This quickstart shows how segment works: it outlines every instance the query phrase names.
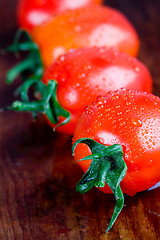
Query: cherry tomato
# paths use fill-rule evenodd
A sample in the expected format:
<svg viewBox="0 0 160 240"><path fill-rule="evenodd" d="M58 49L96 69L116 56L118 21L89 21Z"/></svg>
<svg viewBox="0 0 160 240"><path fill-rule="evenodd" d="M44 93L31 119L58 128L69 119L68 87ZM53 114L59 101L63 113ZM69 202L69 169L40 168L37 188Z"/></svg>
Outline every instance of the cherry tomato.
<svg viewBox="0 0 160 240"><path fill-rule="evenodd" d="M24 111L31 110L41 112L47 116L47 120L51 127L53 128L61 123L63 126L56 127L57 131L73 135L77 121L85 106L91 103L100 95L105 95L108 91L122 88L151 92L152 88L152 79L148 70L143 63L125 53L123 53L113 48L99 47L95 47L91 48L88 48L73 50L57 58L46 70L42 79L43 83L33 78L26 80L21 88L22 90L21 96L27 108L29 97L26 97L28 89L27 83L29 87L33 84L35 91L37 92L41 91L41 99L40 103L36 102L33 110L33 103ZM64 120L66 120L65 124L62 124ZM43 86L39 87L40 82ZM26 92L22 92L24 88Z"/></svg>
<svg viewBox="0 0 160 240"><path fill-rule="evenodd" d="M129 89L151 92L152 86L152 80L149 72L145 66L140 62L136 59L126 54L114 49L102 48L95 48L89 48L76 50L68 53L59 57L46 71L44 75L43 81L47 84L50 79L55 79L58 84L57 91L57 97L59 104L71 114L71 118L69 123L61 127L57 128L57 130L68 133L73 134L78 118L82 112L84 107L88 104L95 100L97 96L102 95L111 90L119 89L123 87ZM54 126L51 124L52 128Z"/></svg>
<svg viewBox="0 0 160 240"><path fill-rule="evenodd" d="M90 105L85 109L78 122L73 139L73 150L75 159L85 173L84 175L77 185L77 191L84 193L86 192L94 186L98 187L103 192L108 193L113 192L116 200L116 204L113 215L109 224L107 231L111 228L116 219L123 207L124 199L122 192L133 195L137 192L143 191L151 187L160 181L160 145L159 141L160 137L160 98L148 93L121 89L116 91L110 92L104 96L98 97L96 101Z"/></svg>
<svg viewBox="0 0 160 240"><path fill-rule="evenodd" d="M107 146L115 144L120 144L123 148L125 162L127 166L127 172L124 178L120 184L123 192L133 196L137 192L143 191L151 187L160 181L160 171L159 173L160 165L160 145L159 141L160 137L160 98L148 93L121 89L114 92L108 92L105 96L97 98L97 100L86 108L79 120L74 134L73 143L78 139L83 138L91 138L98 142ZM79 144L75 150L75 157L76 161L86 156L91 154L91 152L87 145L83 144ZM89 167L91 160L87 161L79 161L78 163L85 173ZM110 192L110 188L106 185L101 190L105 192Z"/></svg>
<svg viewBox="0 0 160 240"><path fill-rule="evenodd" d="M88 6L91 4L102 4L103 0L31 0L33 1L25 0L19 0L17 8L17 17L19 26L25 29L26 30L31 31L35 26L40 25L45 22L47 21L55 15L60 14L66 10L71 9L73 9L81 7Z"/></svg>
<svg viewBox="0 0 160 240"><path fill-rule="evenodd" d="M35 28L32 33L32 37L33 41L37 43L39 47L42 60L44 66L49 66L55 58L71 49L75 49L79 48L96 46L100 47L104 46L111 47L117 47L120 51L127 52L129 55L136 56L138 52L139 48L139 39L135 30L126 18L126 17L116 10L109 7L94 5L84 8L80 8L75 10L71 10L64 13L52 19L46 23L42 25Z"/></svg>

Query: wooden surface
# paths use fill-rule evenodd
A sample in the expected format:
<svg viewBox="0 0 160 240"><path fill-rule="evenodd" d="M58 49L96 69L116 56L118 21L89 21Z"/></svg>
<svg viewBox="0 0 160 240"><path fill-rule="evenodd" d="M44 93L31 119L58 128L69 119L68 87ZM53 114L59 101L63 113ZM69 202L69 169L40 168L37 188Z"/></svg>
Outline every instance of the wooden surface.
<svg viewBox="0 0 160 240"><path fill-rule="evenodd" d="M109 233L105 233L108 224L114 208L114 196L102 193L95 189L83 196L75 191L76 183L82 175L81 171L74 161L71 155L71 137L62 134L54 133L44 122L43 118L39 118L37 122L33 122L31 116L26 113L20 113L6 112L0 114L0 240L116 240L120 239L129 240L153 240L160 239L160 189L140 193L133 197L129 197L125 196L125 205L114 226ZM160 32L159 28L160 22L160 0L109 0L108 4L124 12L136 28L141 39L141 46L139 58L142 61L148 66L154 80L154 85L153 92L160 97ZM16 1L10 1L10 13L5 14L5 22L0 16L0 50L0 107L6 106L14 100L13 91L18 84L17 82L10 86L6 86L4 82L6 71L16 62L12 55L4 55L2 48L11 43L16 26L16 20L11 18L15 15L14 11ZM7 31L5 31L5 24L7 24ZM1 7L0 12L4 11Z"/></svg>

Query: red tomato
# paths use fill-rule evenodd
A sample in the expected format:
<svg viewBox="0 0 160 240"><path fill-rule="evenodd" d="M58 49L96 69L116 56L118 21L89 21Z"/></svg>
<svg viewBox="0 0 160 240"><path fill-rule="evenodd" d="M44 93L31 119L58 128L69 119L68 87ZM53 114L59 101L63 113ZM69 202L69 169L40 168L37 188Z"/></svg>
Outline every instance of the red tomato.
<svg viewBox="0 0 160 240"><path fill-rule="evenodd" d="M77 185L76 189L81 193L85 193L94 186L98 187L102 191L109 194L112 190L116 200L116 205L110 222L108 226L107 231L111 228L123 207L124 203L124 197L122 191L130 195L134 195L137 192L143 191L151 187L160 181L160 145L159 141L160 137L160 98L148 93L120 89L116 91L110 92L104 96L99 98L85 109L78 122L73 139L73 151L75 159L78 163L85 173L84 175Z"/></svg>
<svg viewBox="0 0 160 240"><path fill-rule="evenodd" d="M119 144L123 147L124 159L127 166L127 172L120 184L122 191L129 195L133 195L137 192L143 191L151 187L160 181L160 145L159 141L160 137L160 98L153 95L142 92L120 90L110 92L102 97L97 98L97 100L86 108L79 120L74 134L73 143L77 140L83 138L90 138L106 146L110 146L114 144ZM86 144L80 144L76 147L74 156L76 161L91 154L91 151ZM85 173L90 166L91 160L79 161L78 163ZM100 190L107 193L111 191L107 184Z"/></svg>
<svg viewBox="0 0 160 240"><path fill-rule="evenodd" d="M55 58L71 49L75 49L79 48L96 46L100 47L104 46L111 47L117 47L120 51L128 53L129 55L136 56L138 52L139 48L139 40L136 31L126 18L126 17L116 10L108 7L94 5L86 8L80 8L75 10L71 10L64 13L52 19L46 23L42 25L35 28L32 33L32 37L34 42L38 44L40 52L44 66L49 66Z"/></svg>
<svg viewBox="0 0 160 240"><path fill-rule="evenodd" d="M25 0L19 0L17 8L17 14L18 22L19 26L25 29L26 30L31 31L35 26L40 25L45 22L47 21L55 15L59 14L69 9L73 9L85 6L89 6L91 4L102 4L103 0L31 0L33 1Z"/></svg>
<svg viewBox="0 0 160 240"><path fill-rule="evenodd" d="M108 91L118 89L123 87L129 89L151 92L152 86L152 80L149 72L145 66L141 62L125 53L119 52L118 50L105 48L99 48L96 47L92 48L81 49L73 51L61 56L56 60L53 63L46 71L43 78L44 83L47 85L49 80L55 79L58 84L57 91L57 98L60 105L71 114L70 122L63 126L57 128L58 131L61 131L66 133L73 134L77 121L85 106L91 103L95 100L97 96L101 95L105 95ZM49 121L50 124L53 128L53 124Z"/></svg>

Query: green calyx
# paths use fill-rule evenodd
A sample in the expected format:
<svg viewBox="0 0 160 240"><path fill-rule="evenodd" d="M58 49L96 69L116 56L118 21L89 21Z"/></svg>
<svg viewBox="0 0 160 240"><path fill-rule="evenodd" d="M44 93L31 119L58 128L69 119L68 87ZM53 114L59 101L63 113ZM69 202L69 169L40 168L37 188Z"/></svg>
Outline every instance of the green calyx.
<svg viewBox="0 0 160 240"><path fill-rule="evenodd" d="M46 86L43 82L37 82L37 80L33 79L29 79L28 81L24 82L21 86L19 90L22 101L16 101L12 103L13 104L5 109L9 110L30 112L32 112L34 117L36 117L38 113L42 113L46 115L50 121L54 124L58 124L54 129L67 123L70 121L70 113L61 107L57 100L56 95L57 84L55 80L50 80ZM28 91L30 87L32 87L33 86L34 91L38 93L41 97L40 100L30 101L28 95ZM66 119L58 125L60 115L61 116L62 116Z"/></svg>
<svg viewBox="0 0 160 240"><path fill-rule="evenodd" d="M104 187L106 182L111 189L116 199L116 203L114 211L110 222L106 231L107 232L110 230L122 209L124 204L124 197L120 187L120 183L126 174L127 168L123 158L123 150L121 145L115 144L111 146L106 146L99 143L89 138L81 138L75 142L72 148L73 155L76 147L79 143L84 143L88 145L92 152L92 154L81 159L79 161L89 160L90 159L92 160L89 168L78 183L76 187L76 190L81 193L85 193L89 190L94 186L99 187Z"/></svg>
<svg viewBox="0 0 160 240"><path fill-rule="evenodd" d="M7 72L6 81L6 83L10 84L11 83L20 75L22 77L23 81L27 80L29 76L33 76L31 77L39 81L42 77L43 71L43 67L39 51L38 45L32 41L32 40L29 35L25 30L19 29L16 34L14 40L13 45L7 48L6 51L8 52L12 52L17 56L18 56L23 53L27 53L27 55L24 60L23 60Z"/></svg>
<svg viewBox="0 0 160 240"><path fill-rule="evenodd" d="M33 113L34 118L36 118L38 113L42 113L46 115L50 121L52 123L56 125L54 129L69 122L70 120L70 113L61 107L57 100L56 93L57 88L57 84L55 80L50 80L46 86L41 80L43 73L43 67L37 44L34 43L27 32L20 29L17 33L15 37L13 45L7 48L7 52L14 52L17 57L20 53L25 52L28 54L24 60L19 63L7 72L6 83L11 84L20 74L22 83L15 91L16 95L20 95L21 101L17 101L13 102L11 106L5 108L5 110L24 111ZM29 94L29 90L32 88L34 91L34 101L30 101ZM64 121L59 124L59 118L60 116L64 117ZM37 98L38 94L40 97Z"/></svg>

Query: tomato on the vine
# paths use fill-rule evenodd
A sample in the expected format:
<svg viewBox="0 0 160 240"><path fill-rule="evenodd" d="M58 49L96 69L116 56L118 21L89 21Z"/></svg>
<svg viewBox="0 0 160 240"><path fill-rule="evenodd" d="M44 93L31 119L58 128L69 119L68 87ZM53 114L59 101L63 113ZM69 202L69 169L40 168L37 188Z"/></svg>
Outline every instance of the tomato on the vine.
<svg viewBox="0 0 160 240"><path fill-rule="evenodd" d="M105 95L108 91L122 88L151 92L152 88L152 80L149 72L143 63L125 53L120 52L116 49L106 48L105 47L101 48L94 47L92 48L87 48L75 50L61 56L52 63L50 67L46 70L42 80L44 81L43 87L39 88L39 80L37 89L36 88L34 79L33 84L35 90L50 88L48 95L46 95L46 90L42 92L42 98L40 103L36 102L35 108L33 110L33 103L31 106L33 111L43 112L47 117L49 123L53 128L61 123L66 119L67 122L61 126L57 127L57 130L69 134L73 134L79 117L83 111L83 108L95 100L98 95ZM32 110L26 107L28 104L24 98L25 105L25 109L22 107L23 110ZM42 100L47 98L47 108L45 101ZM64 112L59 112L59 109L64 110ZM50 100L46 97L50 95ZM24 84L26 86L27 82L26 80ZM22 97L26 95L23 92Z"/></svg>
<svg viewBox="0 0 160 240"><path fill-rule="evenodd" d="M77 185L77 190L84 193L94 186L99 187L103 192L108 193L113 192L117 202L115 211L116 213L112 219L109 228L111 227L123 206L123 201L124 201L122 192L132 196L138 192L143 191L151 187L160 181L160 145L159 141L160 137L160 98L145 92L138 92L130 90L122 90L112 91L101 97L98 97L96 101L90 105L86 107L77 124L73 140L73 150L75 159L85 173L83 177Z"/></svg>
<svg viewBox="0 0 160 240"><path fill-rule="evenodd" d="M93 5L86 8L81 8L68 11L52 19L46 23L42 25L35 28L34 29L31 35L33 40L39 47L40 53L44 66L48 66L52 63L53 59L57 58L58 56L67 52L71 49L75 49L79 48L96 46L101 47L117 47L120 51L128 53L130 55L135 56L138 54L139 46L139 39L137 34L134 28L124 15L118 11L109 7L103 6Z"/></svg>
<svg viewBox="0 0 160 240"><path fill-rule="evenodd" d="M32 31L34 27L42 24L58 14L60 14L65 11L71 9L73 9L81 7L87 7L92 4L102 4L103 0L31 0L33 1L25 0L20 0L18 1L17 10L17 18L19 26L23 28L28 31Z"/></svg>

